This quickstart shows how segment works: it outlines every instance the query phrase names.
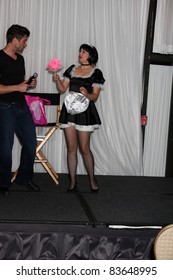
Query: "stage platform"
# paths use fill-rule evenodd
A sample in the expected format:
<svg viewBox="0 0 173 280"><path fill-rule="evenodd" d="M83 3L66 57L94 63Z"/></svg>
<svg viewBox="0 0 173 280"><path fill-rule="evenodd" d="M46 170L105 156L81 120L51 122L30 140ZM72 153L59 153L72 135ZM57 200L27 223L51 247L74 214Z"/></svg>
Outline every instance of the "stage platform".
<svg viewBox="0 0 173 280"><path fill-rule="evenodd" d="M67 174L59 174L59 186L55 185L48 174L44 173L37 173L34 178L34 182L41 187L41 192L34 192L28 191L25 187L13 184L8 196L0 194L0 243L4 245L0 250L0 259L153 259L153 243L156 236L160 229L165 226L173 223L173 178L163 177L117 176L96 176L101 190L97 193L90 192L88 178L86 175L77 175L78 187L77 193L67 193L66 190L68 186L68 178ZM14 252L9 251L11 246ZM4 246L9 249L4 251Z"/></svg>

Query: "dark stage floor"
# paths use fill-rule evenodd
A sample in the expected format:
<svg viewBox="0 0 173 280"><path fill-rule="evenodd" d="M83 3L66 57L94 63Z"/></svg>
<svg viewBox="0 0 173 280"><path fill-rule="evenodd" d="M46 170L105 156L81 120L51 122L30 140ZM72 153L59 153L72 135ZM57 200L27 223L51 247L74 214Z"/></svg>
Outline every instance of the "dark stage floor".
<svg viewBox="0 0 173 280"><path fill-rule="evenodd" d="M14 185L7 196L0 194L0 259L69 259L73 260L82 259L92 260L97 259L153 259L153 246L155 238L161 227L173 223L173 178L117 176L96 176L101 190L97 193L91 193L89 189L88 177L84 175L78 175L78 191L75 193L67 193L68 177L66 174L59 174L59 186L55 185L49 175L45 173L35 174L34 180L41 188L41 192L33 192L29 191L22 186Z"/></svg>
<svg viewBox="0 0 173 280"><path fill-rule="evenodd" d="M101 190L97 193L91 193L89 189L88 177L85 175L78 175L78 187L79 191L76 193L67 193L66 189L68 185L68 176L65 174L59 174L59 186L55 185L49 175L44 173L35 174L34 180L41 188L41 192L34 192L28 191L25 187L14 184L8 196L4 196L0 195L0 222L24 222L47 223L80 225L103 226L115 225L136 226L162 226L173 223L173 178L159 177L113 176L96 176Z"/></svg>

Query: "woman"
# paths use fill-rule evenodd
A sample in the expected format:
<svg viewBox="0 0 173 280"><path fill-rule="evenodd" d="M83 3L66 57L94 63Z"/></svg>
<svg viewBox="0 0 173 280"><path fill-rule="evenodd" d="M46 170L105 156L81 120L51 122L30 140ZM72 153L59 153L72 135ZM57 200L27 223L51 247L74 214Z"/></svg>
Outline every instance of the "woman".
<svg viewBox="0 0 173 280"><path fill-rule="evenodd" d="M90 136L94 129L98 127L101 123L97 110L95 106L95 102L98 98L100 91L102 88L105 80L101 71L95 67L98 60L98 53L95 47L87 44L82 44L79 49L79 65L72 65L63 73L63 78L62 80L58 74L53 74L53 79L56 83L57 89L62 95L69 87L69 94L66 98L63 104L60 119L61 128L64 129L67 146L67 160L70 178L70 184L67 191L75 191L77 186L76 176L77 164L77 150L79 146L90 181L90 188L92 192L97 192L99 189L94 173L94 158L90 148ZM66 100L70 97L74 97L74 93L78 93L77 92L85 98L83 104L89 106L82 112L76 112L69 113L68 106L69 100Z"/></svg>

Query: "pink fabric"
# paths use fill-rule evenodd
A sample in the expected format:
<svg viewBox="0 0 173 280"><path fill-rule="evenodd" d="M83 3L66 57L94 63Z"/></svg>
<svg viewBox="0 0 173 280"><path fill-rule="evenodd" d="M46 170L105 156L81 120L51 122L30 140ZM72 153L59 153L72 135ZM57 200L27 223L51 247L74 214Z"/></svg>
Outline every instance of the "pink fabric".
<svg viewBox="0 0 173 280"><path fill-rule="evenodd" d="M47 121L45 109L44 105L46 104L50 104L50 101L46 99L43 99L39 97L35 96L25 95L25 97L27 104L28 105L30 110L35 124L40 125L46 125L47 123Z"/></svg>

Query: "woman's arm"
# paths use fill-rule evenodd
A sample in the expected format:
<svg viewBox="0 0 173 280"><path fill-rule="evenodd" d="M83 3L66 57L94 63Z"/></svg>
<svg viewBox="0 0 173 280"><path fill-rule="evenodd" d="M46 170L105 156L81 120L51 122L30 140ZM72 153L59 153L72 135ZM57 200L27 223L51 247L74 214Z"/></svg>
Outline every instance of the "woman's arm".
<svg viewBox="0 0 173 280"><path fill-rule="evenodd" d="M53 74L53 81L55 81L57 89L60 94L63 94L67 89L69 85L69 80L67 79L61 80L59 75L57 74Z"/></svg>
<svg viewBox="0 0 173 280"><path fill-rule="evenodd" d="M90 100L95 101L98 99L101 89L100 87L93 87L93 89L92 93L88 93L86 88L84 87L80 87L80 91L84 96Z"/></svg>

